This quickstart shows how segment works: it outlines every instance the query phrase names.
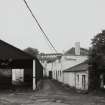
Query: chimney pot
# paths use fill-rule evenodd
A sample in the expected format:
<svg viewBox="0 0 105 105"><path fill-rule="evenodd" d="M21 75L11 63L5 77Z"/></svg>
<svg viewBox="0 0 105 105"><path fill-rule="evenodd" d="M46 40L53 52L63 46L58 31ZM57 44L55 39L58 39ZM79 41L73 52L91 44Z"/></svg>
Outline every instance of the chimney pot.
<svg viewBox="0 0 105 105"><path fill-rule="evenodd" d="M79 57L80 53L80 42L76 42L75 45L75 55L78 55Z"/></svg>

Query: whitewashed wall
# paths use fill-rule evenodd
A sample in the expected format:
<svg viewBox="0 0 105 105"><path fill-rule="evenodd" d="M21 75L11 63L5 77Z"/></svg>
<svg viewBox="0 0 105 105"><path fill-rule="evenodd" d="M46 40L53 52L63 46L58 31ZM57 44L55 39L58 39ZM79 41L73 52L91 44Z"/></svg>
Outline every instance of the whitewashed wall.
<svg viewBox="0 0 105 105"><path fill-rule="evenodd" d="M42 63L43 69L43 76L47 76L47 71L46 68L47 70L47 65L48 65L46 61L42 61L44 62L40 61L41 65Z"/></svg>
<svg viewBox="0 0 105 105"><path fill-rule="evenodd" d="M81 72L64 72L64 83L70 85L68 86L75 87L76 89L83 90L88 90L88 71L81 71L83 72L79 71ZM85 81L86 79L85 84L85 88L83 87L82 82L82 75L85 75L86 76ZM79 76L79 81L78 78L78 74Z"/></svg>
<svg viewBox="0 0 105 105"><path fill-rule="evenodd" d="M72 56L74 55L70 55L68 56L62 56L61 60L60 61L58 60L54 61L56 62L48 63L44 62L43 65L45 68L44 70L45 74L43 75L49 76L49 71L53 71L52 72L53 79L55 79L59 81L67 84L74 87L76 86L75 83L75 75L72 73L68 73L68 72L64 74L63 75L63 70L65 70L76 65L81 63L88 59L87 56L74 56L76 55ZM77 88L81 88L79 87L77 86Z"/></svg>
<svg viewBox="0 0 105 105"><path fill-rule="evenodd" d="M76 89L84 90L88 90L88 71L85 71L81 72L77 72L76 75L76 87L75 85ZM86 79L85 84L85 89L82 85L82 75L85 75L86 76L85 81ZM79 76L79 81L78 83L77 76L78 74Z"/></svg>
<svg viewBox="0 0 105 105"><path fill-rule="evenodd" d="M53 76L53 78L59 80L57 81L65 82L63 80L63 76L62 71L76 65L81 63L87 59L87 56L62 56L61 60L60 61L58 60L54 61L56 62L51 63L47 63L46 69L46 73L48 77L49 76L49 72L51 69Z"/></svg>
<svg viewBox="0 0 105 105"><path fill-rule="evenodd" d="M72 87L75 87L75 73L71 72L64 72L64 83L67 84Z"/></svg>

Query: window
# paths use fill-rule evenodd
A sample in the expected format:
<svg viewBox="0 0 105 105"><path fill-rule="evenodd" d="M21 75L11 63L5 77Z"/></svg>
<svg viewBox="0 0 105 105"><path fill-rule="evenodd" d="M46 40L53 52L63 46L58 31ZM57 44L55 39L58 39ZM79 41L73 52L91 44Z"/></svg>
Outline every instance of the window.
<svg viewBox="0 0 105 105"><path fill-rule="evenodd" d="M62 70L61 72L61 77L62 75Z"/></svg>
<svg viewBox="0 0 105 105"><path fill-rule="evenodd" d="M77 75L77 81L79 84L79 75Z"/></svg>
<svg viewBox="0 0 105 105"><path fill-rule="evenodd" d="M60 77L62 75L62 71L60 71Z"/></svg>
<svg viewBox="0 0 105 105"><path fill-rule="evenodd" d="M56 80L57 78L57 70L56 72Z"/></svg>
<svg viewBox="0 0 105 105"><path fill-rule="evenodd" d="M58 77L59 75L59 70L58 72Z"/></svg>

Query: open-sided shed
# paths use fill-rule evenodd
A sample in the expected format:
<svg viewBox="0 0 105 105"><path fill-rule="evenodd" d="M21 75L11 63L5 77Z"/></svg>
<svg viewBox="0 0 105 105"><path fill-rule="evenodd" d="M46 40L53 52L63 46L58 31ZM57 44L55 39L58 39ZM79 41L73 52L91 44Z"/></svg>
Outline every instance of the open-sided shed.
<svg viewBox="0 0 105 105"><path fill-rule="evenodd" d="M12 84L12 70L15 69L23 69L24 71L24 84L26 84L26 86L31 86L33 89L34 91L37 85L37 81L41 79L43 76L43 68L38 59L36 58L38 57L34 57L15 47L1 40L0 41L0 87L10 87Z"/></svg>

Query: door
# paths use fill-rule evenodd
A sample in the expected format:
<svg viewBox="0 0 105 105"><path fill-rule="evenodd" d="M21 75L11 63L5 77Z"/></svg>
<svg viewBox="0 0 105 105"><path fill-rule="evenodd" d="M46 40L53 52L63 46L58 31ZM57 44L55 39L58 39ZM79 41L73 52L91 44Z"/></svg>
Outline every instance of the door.
<svg viewBox="0 0 105 105"><path fill-rule="evenodd" d="M49 78L52 79L52 71L49 71Z"/></svg>
<svg viewBox="0 0 105 105"><path fill-rule="evenodd" d="M82 89L86 89L86 75L82 75Z"/></svg>

